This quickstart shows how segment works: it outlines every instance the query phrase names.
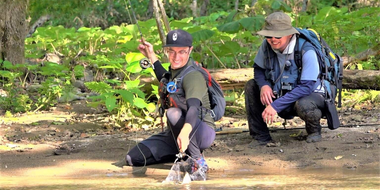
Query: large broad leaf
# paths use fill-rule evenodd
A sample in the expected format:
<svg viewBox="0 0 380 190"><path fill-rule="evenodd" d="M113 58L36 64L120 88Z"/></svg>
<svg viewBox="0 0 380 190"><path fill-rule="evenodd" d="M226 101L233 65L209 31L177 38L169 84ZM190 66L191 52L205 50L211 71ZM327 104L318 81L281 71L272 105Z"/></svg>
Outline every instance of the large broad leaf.
<svg viewBox="0 0 380 190"><path fill-rule="evenodd" d="M183 20L174 20L170 22L171 29L172 28L185 28L191 25L192 24L189 24L188 20L181 19Z"/></svg>
<svg viewBox="0 0 380 190"><path fill-rule="evenodd" d="M108 62L104 63L108 65L101 66L98 68L107 69L120 69L118 70L122 69L122 65L120 63L113 61Z"/></svg>
<svg viewBox="0 0 380 190"><path fill-rule="evenodd" d="M271 8L275 10L279 10L281 7L281 2L280 2L276 0L272 2L274 3L271 4Z"/></svg>
<svg viewBox="0 0 380 190"><path fill-rule="evenodd" d="M87 82L86 81L85 86L92 91L96 92L97 93L102 93L100 94L108 92L113 88L110 85L104 82Z"/></svg>
<svg viewBox="0 0 380 190"><path fill-rule="evenodd" d="M133 35L122 35L124 36L119 36L119 37L116 42L119 43L125 43L130 42L133 37ZM109 44L111 48L112 46L110 45L115 45L110 43L111 44Z"/></svg>
<svg viewBox="0 0 380 190"><path fill-rule="evenodd" d="M8 69L12 69L13 68L13 64L9 61L7 61L7 60L2 63L3 64L3 68Z"/></svg>
<svg viewBox="0 0 380 190"><path fill-rule="evenodd" d="M4 70L0 70L0 76L6 78L10 79L11 80L12 80L19 76L21 74L17 73Z"/></svg>
<svg viewBox="0 0 380 190"><path fill-rule="evenodd" d="M222 32L231 33L236 33L242 28L239 21L233 21L217 27L218 30Z"/></svg>
<svg viewBox="0 0 380 190"><path fill-rule="evenodd" d="M222 45L220 49L225 53L223 54L227 54L230 53L235 54L240 51L240 46L237 42L233 41L228 41L226 42Z"/></svg>
<svg viewBox="0 0 380 190"><path fill-rule="evenodd" d="M153 112L156 110L156 105L154 103L151 103L147 104L147 105L146 109L150 112L152 113Z"/></svg>
<svg viewBox="0 0 380 190"><path fill-rule="evenodd" d="M105 101L105 104L108 111L111 112L116 106L116 98L113 96L109 96L111 97L107 97Z"/></svg>
<svg viewBox="0 0 380 190"><path fill-rule="evenodd" d="M213 36L215 32L208 29L202 29L204 30L200 30L196 32L192 33L191 34L195 42L205 41L209 39Z"/></svg>
<svg viewBox="0 0 380 190"><path fill-rule="evenodd" d="M135 79L137 80L129 81L125 81L125 84L127 91L128 89L131 90L139 87L140 81L141 80Z"/></svg>
<svg viewBox="0 0 380 190"><path fill-rule="evenodd" d="M145 98L145 93L139 89L137 88L133 88L135 89L131 89L130 91L135 94L139 97L141 98Z"/></svg>
<svg viewBox="0 0 380 190"><path fill-rule="evenodd" d="M129 26L125 26L123 29L125 30L123 31L134 36L136 39L139 38L140 33L139 32L138 27L135 25L127 25Z"/></svg>
<svg viewBox="0 0 380 190"><path fill-rule="evenodd" d="M74 73L75 77L79 78L84 76L84 73L85 69L83 65L76 65L74 68Z"/></svg>
<svg viewBox="0 0 380 190"><path fill-rule="evenodd" d="M289 6L284 2L282 1L284 0L276 0L272 2L271 7L274 10L281 10L285 12L291 12L292 10L290 6Z"/></svg>
<svg viewBox="0 0 380 190"><path fill-rule="evenodd" d="M152 84L151 84L152 89L153 89L152 93L154 94L158 94L158 85Z"/></svg>
<svg viewBox="0 0 380 190"><path fill-rule="evenodd" d="M131 73L137 73L141 72L142 69L140 65L140 61L133 61L135 62L130 62L126 68L126 72L127 71Z"/></svg>
<svg viewBox="0 0 380 190"><path fill-rule="evenodd" d="M132 52L131 52L127 54L126 53L125 60L127 63L131 63L137 61L139 61L144 58L144 55L140 53Z"/></svg>
<svg viewBox="0 0 380 190"><path fill-rule="evenodd" d="M140 53L136 53L133 52L129 53L125 56L125 58L126 62L127 60L128 65L126 69L129 72L133 73L137 73L141 71L142 70L140 66L140 60L144 58L144 55Z"/></svg>
<svg viewBox="0 0 380 190"><path fill-rule="evenodd" d="M329 19L327 18L333 16L337 14L337 12L336 8L332 7L324 7L326 8L322 8L315 17L315 20L318 22L324 22Z"/></svg>
<svg viewBox="0 0 380 190"><path fill-rule="evenodd" d="M240 23L246 30L251 31L256 31L261 30L261 29L265 22L265 20L264 16L260 15L259 16L253 17L249 17L240 19Z"/></svg>
<svg viewBox="0 0 380 190"><path fill-rule="evenodd" d="M124 101L128 102L132 104L133 104L133 101L134 97L133 93L127 90L118 90L117 93L119 93Z"/></svg>
<svg viewBox="0 0 380 190"><path fill-rule="evenodd" d="M55 64L57 63L47 62L49 63L45 63L45 65L41 67L41 72L40 70L41 75L47 76L51 76L55 75L56 76L66 76L69 70L65 65Z"/></svg>
<svg viewBox="0 0 380 190"><path fill-rule="evenodd" d="M233 22L234 18L237 13L237 12L235 9L234 11L230 11L232 12L226 17L225 22L226 23Z"/></svg>
<svg viewBox="0 0 380 190"><path fill-rule="evenodd" d="M148 105L145 101L144 99L140 98L134 98L134 100L133 101L135 106L142 109L147 107Z"/></svg>

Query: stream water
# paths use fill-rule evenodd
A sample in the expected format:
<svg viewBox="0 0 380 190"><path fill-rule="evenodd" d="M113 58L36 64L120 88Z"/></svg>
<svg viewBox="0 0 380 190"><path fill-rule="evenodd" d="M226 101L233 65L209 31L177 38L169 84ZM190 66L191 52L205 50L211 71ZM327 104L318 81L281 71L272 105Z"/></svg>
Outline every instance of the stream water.
<svg viewBox="0 0 380 190"><path fill-rule="evenodd" d="M169 171L168 167L149 168L135 168L134 171L116 172L111 171L104 173L91 172L77 173L74 176L75 171L61 171L58 173L52 168L41 168L37 170L26 171L22 174L18 175L4 175L0 174L0 189L32 189L45 190L56 189L186 189L184 190L193 189L264 189L380 189L380 172L378 168L374 169L356 169L354 170L342 168L338 169L323 169L319 168L311 169L278 169L264 170L261 168L248 168L219 171L210 171L207 181L194 181L188 184L166 184L162 183L165 179Z"/></svg>

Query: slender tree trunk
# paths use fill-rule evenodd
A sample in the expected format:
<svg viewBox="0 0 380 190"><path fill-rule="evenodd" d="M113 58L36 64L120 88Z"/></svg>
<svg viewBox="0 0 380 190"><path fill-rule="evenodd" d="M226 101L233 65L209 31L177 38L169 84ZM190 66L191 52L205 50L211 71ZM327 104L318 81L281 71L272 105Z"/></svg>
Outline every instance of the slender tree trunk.
<svg viewBox="0 0 380 190"><path fill-rule="evenodd" d="M150 0L149 3L147 16L148 18L152 18L153 16L153 10L154 12L153 5L153 1L155 0Z"/></svg>
<svg viewBox="0 0 380 190"><path fill-rule="evenodd" d="M307 9L308 0L303 0L303 2L301 12L305 12Z"/></svg>
<svg viewBox="0 0 380 190"><path fill-rule="evenodd" d="M239 1L240 0L235 0L235 11L238 11Z"/></svg>
<svg viewBox="0 0 380 190"><path fill-rule="evenodd" d="M168 33L171 30L170 27L167 17L165 9L163 4L161 0L157 0L159 7L160 7L162 19L164 23L165 27L166 30L164 30Z"/></svg>
<svg viewBox="0 0 380 190"><path fill-rule="evenodd" d="M201 5L200 12L200 16L206 16L207 14L207 8L210 2L210 0L203 0L202 7Z"/></svg>
<svg viewBox="0 0 380 190"><path fill-rule="evenodd" d="M191 6L193 17L196 17L194 18L198 17L197 8L197 0L193 0Z"/></svg>
<svg viewBox="0 0 380 190"><path fill-rule="evenodd" d="M0 59L9 61L13 64L17 64L24 63L24 46L27 30L28 24L26 20L26 13L28 2L28 0L1 0L0 3Z"/></svg>
<svg viewBox="0 0 380 190"><path fill-rule="evenodd" d="M160 11L160 8L157 2L157 0L153 0L154 15L155 15L156 22L160 37L161 40L163 45L165 45L166 41L166 37L162 23L161 17L162 18Z"/></svg>

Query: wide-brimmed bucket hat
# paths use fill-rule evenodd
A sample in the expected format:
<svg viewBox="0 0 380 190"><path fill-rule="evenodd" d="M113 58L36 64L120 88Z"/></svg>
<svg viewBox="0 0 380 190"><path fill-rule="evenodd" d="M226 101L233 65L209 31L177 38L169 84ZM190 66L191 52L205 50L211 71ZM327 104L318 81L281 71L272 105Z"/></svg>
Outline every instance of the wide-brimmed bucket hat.
<svg viewBox="0 0 380 190"><path fill-rule="evenodd" d="M275 12L271 14L265 19L265 25L263 30L257 32L257 34L265 36L280 37L281 37L297 33L300 33L292 26L291 22L291 18L286 14L282 12Z"/></svg>

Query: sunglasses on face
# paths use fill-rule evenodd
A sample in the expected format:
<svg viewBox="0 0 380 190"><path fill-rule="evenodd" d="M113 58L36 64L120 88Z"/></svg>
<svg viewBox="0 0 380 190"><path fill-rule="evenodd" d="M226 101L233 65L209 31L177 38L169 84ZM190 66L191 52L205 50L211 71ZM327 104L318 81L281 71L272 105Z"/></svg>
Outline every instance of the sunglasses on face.
<svg viewBox="0 0 380 190"><path fill-rule="evenodd" d="M272 39L273 37L271 36L265 36L266 39ZM283 37L274 37L275 39L281 39Z"/></svg>

